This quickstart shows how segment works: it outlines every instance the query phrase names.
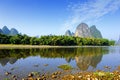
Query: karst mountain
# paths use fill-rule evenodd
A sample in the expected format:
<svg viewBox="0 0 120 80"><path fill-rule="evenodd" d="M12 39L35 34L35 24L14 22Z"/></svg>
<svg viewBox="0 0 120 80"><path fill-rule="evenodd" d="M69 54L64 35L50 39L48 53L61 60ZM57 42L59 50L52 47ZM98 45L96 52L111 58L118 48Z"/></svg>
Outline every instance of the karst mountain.
<svg viewBox="0 0 120 80"><path fill-rule="evenodd" d="M88 38L86 37L93 38L102 38L102 36L101 32L97 29L95 25L94 25L90 27L85 23L83 23L79 24L76 28L75 33L74 33L69 30L68 29L65 33L66 36L72 36L81 37Z"/></svg>
<svg viewBox="0 0 120 80"><path fill-rule="evenodd" d="M7 26L5 26L1 29L0 30L1 35L2 34L9 35L13 36L19 34L18 30L14 28L8 29Z"/></svg>

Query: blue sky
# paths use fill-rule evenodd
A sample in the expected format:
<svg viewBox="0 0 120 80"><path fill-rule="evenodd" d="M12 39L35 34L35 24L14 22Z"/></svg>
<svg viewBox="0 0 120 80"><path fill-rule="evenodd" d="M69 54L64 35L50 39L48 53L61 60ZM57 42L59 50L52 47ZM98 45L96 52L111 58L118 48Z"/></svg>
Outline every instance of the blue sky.
<svg viewBox="0 0 120 80"><path fill-rule="evenodd" d="M116 40L119 38L120 32L120 0L0 0L0 28L1 28L6 25L9 29L14 27L15 28L21 32L21 33L29 35L29 36L44 35L54 34L59 35L63 35L67 29L69 29L73 32L75 32L76 26L82 22L84 22L88 24L89 26L96 25L97 28L101 31L104 38L112 39Z"/></svg>

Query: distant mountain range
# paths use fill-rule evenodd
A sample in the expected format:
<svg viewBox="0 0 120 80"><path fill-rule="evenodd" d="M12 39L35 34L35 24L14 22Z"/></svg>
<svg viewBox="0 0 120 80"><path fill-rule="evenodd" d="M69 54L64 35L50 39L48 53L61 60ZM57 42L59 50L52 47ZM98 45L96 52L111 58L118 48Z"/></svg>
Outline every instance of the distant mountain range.
<svg viewBox="0 0 120 80"><path fill-rule="evenodd" d="M76 29L75 33L74 33L69 30L68 29L65 33L66 36L70 36L83 37L91 37L98 38L102 38L102 36L101 32L97 29L95 25L94 25L89 28L87 24L86 23L82 23L78 25Z"/></svg>
<svg viewBox="0 0 120 80"><path fill-rule="evenodd" d="M71 30L67 30L65 33L66 36L70 36L83 37L91 37L98 38L102 38L102 36L101 32L97 29L95 25L94 25L89 28L87 24L86 23L82 23L78 25L76 29L75 33L70 31ZM1 35L2 34L9 35L13 36L19 34L18 30L14 28L8 29L7 26L5 26L1 29L0 30Z"/></svg>
<svg viewBox="0 0 120 80"><path fill-rule="evenodd" d="M10 30L6 27L8 26L4 26L1 30L0 28L0 33L2 34L9 35L13 36L19 34L18 30L14 28L11 28Z"/></svg>

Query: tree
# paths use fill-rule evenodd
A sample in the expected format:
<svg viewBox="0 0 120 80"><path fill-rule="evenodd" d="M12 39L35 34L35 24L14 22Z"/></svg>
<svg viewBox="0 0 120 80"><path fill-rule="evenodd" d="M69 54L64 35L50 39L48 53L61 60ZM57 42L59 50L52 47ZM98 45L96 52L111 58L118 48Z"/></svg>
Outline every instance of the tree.
<svg viewBox="0 0 120 80"><path fill-rule="evenodd" d="M114 39L113 41L112 39L110 42L109 40L109 45L114 45L115 43Z"/></svg>
<svg viewBox="0 0 120 80"><path fill-rule="evenodd" d="M17 34L16 36L12 36L10 39L10 43L13 44L21 44L21 40Z"/></svg>
<svg viewBox="0 0 120 80"><path fill-rule="evenodd" d="M39 45L39 39L35 37L32 37L30 40L30 44L33 45Z"/></svg>
<svg viewBox="0 0 120 80"><path fill-rule="evenodd" d="M22 44L30 44L30 37L26 35L23 35L21 41Z"/></svg>
<svg viewBox="0 0 120 80"><path fill-rule="evenodd" d="M10 43L9 40L10 36L4 35L5 34L0 34L0 44L9 44Z"/></svg>

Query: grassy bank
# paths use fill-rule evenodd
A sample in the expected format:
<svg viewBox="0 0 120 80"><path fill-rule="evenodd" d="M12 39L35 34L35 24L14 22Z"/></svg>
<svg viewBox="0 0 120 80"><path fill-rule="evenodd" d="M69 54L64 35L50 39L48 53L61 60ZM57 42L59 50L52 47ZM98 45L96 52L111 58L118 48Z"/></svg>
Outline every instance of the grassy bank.
<svg viewBox="0 0 120 80"><path fill-rule="evenodd" d="M108 47L106 46L58 46L44 45L25 45L17 44L19 45L15 44L0 44L0 49L2 49L9 48L7 49L11 48L9 49L14 48L12 49L17 48L74 48L77 47L75 48L80 47Z"/></svg>
<svg viewBox="0 0 120 80"><path fill-rule="evenodd" d="M0 48L46 48L53 47L58 47L56 46L52 46L44 45L40 46L42 45L22 45L10 44L0 44Z"/></svg>
<svg viewBox="0 0 120 80"><path fill-rule="evenodd" d="M79 46L55 46L43 45L24 45L18 44L20 45L14 44L0 44L0 49L2 49L9 48L7 49L11 48L15 49L13 48L59 48L72 47L81 47Z"/></svg>

